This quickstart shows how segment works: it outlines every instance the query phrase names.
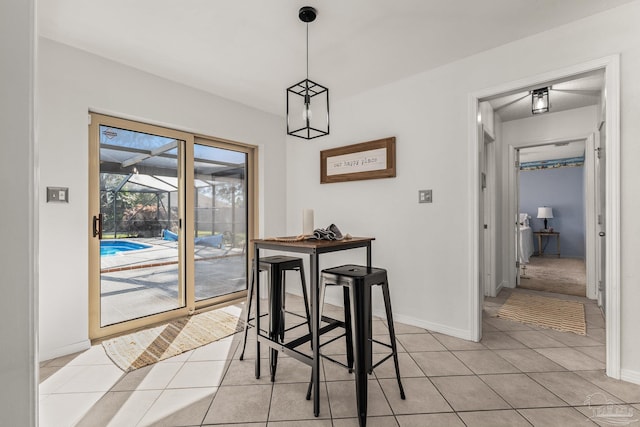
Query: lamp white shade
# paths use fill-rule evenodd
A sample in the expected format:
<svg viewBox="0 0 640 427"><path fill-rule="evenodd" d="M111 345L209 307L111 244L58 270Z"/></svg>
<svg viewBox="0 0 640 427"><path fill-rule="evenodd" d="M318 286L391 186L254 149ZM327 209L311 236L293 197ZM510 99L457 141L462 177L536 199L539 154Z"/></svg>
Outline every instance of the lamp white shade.
<svg viewBox="0 0 640 427"><path fill-rule="evenodd" d="M552 208L550 207L538 207L537 218L543 218L545 219L550 218L554 218Z"/></svg>

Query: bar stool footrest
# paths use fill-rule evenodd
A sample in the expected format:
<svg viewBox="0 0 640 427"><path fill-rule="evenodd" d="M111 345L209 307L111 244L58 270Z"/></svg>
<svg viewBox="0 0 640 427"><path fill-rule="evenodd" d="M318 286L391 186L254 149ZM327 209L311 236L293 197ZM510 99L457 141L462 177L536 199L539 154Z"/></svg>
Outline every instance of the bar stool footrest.
<svg viewBox="0 0 640 427"><path fill-rule="evenodd" d="M249 319L247 323L247 329L251 328L255 328L255 324L254 324L250 322L255 321L255 317L253 317ZM262 329L260 331L263 333L268 333L268 331L264 329L260 328ZM264 314L259 316L261 317L262 318L269 315L268 314Z"/></svg>
<svg viewBox="0 0 640 427"><path fill-rule="evenodd" d="M393 356L393 353L390 353L382 359L373 365L369 371L369 373L372 373L374 369L380 365Z"/></svg>
<svg viewBox="0 0 640 427"><path fill-rule="evenodd" d="M298 313L287 311L284 312L286 313L295 316L296 316L302 319L305 319L305 321L295 325L289 327L284 330L286 332L298 328L302 326L306 326L308 325L306 316Z"/></svg>
<svg viewBox="0 0 640 427"><path fill-rule="evenodd" d="M387 343L381 342L379 341L374 339L370 339L371 342L376 343L380 345L384 346L390 349L393 349L392 345Z"/></svg>
<svg viewBox="0 0 640 427"><path fill-rule="evenodd" d="M351 373L353 369L348 367L348 365L337 360L327 355L325 355L321 354L320 356L325 359L326 359L343 367L348 369L350 374Z"/></svg>
<svg viewBox="0 0 640 427"><path fill-rule="evenodd" d="M343 337L346 337L346 333L344 333L340 335L332 338L324 343L320 343L319 346L321 348L324 346L329 344Z"/></svg>

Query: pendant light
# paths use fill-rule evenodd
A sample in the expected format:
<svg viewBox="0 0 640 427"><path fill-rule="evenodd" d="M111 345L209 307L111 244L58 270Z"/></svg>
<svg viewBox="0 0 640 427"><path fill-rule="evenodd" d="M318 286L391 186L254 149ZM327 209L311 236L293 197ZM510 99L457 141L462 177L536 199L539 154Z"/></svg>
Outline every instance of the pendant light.
<svg viewBox="0 0 640 427"><path fill-rule="evenodd" d="M549 100L549 90L548 86L543 88L537 89L532 91L532 114L539 114L548 112L550 107Z"/></svg>
<svg viewBox="0 0 640 427"><path fill-rule="evenodd" d="M317 15L316 9L307 5L299 10L299 19L306 24L306 79L287 88L287 134L305 139L312 139L329 134L329 88L309 80L309 23L314 21Z"/></svg>

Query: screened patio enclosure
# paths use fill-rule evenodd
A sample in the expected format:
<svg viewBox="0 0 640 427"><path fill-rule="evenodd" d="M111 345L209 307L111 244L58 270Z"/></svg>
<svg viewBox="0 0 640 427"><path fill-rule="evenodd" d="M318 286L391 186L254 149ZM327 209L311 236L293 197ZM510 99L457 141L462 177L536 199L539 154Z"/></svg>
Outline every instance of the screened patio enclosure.
<svg viewBox="0 0 640 427"><path fill-rule="evenodd" d="M159 147L163 150L158 156L158 149L150 150L101 144L100 151L101 160L100 171L100 209L103 216L102 221L103 238L135 237L162 237L163 229L175 232L178 225L178 177L175 168L163 168L163 159L177 159L177 141ZM231 163L212 158L211 154L223 154L226 150L196 145L196 152L201 151L202 158L196 157L194 185L196 191L194 228L196 238L218 234L224 235L225 244L235 247L246 242L244 182L245 178L244 159L238 159L240 163ZM213 150L221 153L209 153ZM142 159L146 155L154 156ZM150 151L156 151L155 156Z"/></svg>
<svg viewBox="0 0 640 427"><path fill-rule="evenodd" d="M177 309L245 290L247 273L247 153L219 147L205 142L201 144L143 132L101 125L99 139L100 271L100 323L102 327Z"/></svg>

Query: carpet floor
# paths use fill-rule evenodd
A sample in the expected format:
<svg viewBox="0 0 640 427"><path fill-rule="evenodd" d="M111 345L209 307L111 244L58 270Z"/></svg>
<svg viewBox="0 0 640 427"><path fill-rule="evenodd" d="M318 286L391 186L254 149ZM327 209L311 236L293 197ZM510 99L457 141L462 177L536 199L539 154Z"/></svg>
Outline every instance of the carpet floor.
<svg viewBox="0 0 640 427"><path fill-rule="evenodd" d="M585 261L581 259L569 258L545 257L534 256L530 258L530 262L526 266L520 270L521 274L519 288L528 289L586 297L586 270Z"/></svg>

